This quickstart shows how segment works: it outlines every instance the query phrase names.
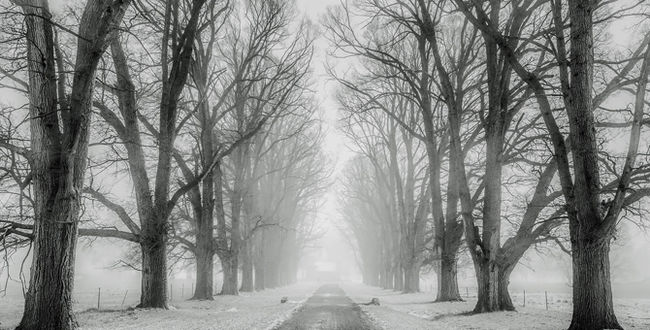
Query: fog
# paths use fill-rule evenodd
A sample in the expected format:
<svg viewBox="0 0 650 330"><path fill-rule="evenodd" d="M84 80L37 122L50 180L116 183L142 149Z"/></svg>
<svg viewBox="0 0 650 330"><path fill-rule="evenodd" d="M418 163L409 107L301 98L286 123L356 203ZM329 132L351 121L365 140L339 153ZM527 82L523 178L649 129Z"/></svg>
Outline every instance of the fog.
<svg viewBox="0 0 650 330"><path fill-rule="evenodd" d="M318 226L326 233L324 237L315 242L309 252L299 261L302 267L319 263L334 263L342 280L360 280L360 274L357 263L354 244L344 233L345 223L341 220L336 199L340 187L335 183L323 198L327 201L319 209L317 220ZM75 277L76 289L80 291L93 291L99 286L112 289L131 288L136 289L139 284L138 272L112 267L131 247L114 242L95 239L83 241L79 248ZM335 98L336 83L327 76L326 70L328 42L321 36L316 41L315 58L313 62L315 88L322 92L317 95L319 105L319 115L324 121L326 136L323 142L323 147L329 158L334 160L334 182L338 179L346 163L354 153L345 145L349 143L337 128L340 115ZM625 239L617 241L615 245L614 266L612 270L614 284L626 287L630 284L642 283L641 291L650 292L650 264L638 261L644 260L650 250L650 241L646 232L630 225L625 225ZM512 285L517 286L550 286L569 290L568 279L569 257L555 251L548 250L543 252L530 251L512 275ZM339 0L316 1L301 0L295 1L301 13L315 22L321 21L328 8L339 4ZM9 261L11 279L6 287L7 292L20 292L20 284L15 281L19 278L18 268L24 253L13 256ZM102 179L110 183L113 193L125 199L132 197L132 192L127 181L110 176ZM613 40L622 44L631 37L625 32L627 27L622 27L612 30ZM188 268L174 269L172 277L177 280L190 281L192 270ZM460 271L466 276L458 279L462 286L475 286L471 268ZM15 92L5 89L3 94L7 103L19 103L23 100ZM52 2L52 8L56 9L62 6L57 2ZM635 293L628 290L620 290L622 295ZM111 218L110 213L104 213L102 217ZM25 263L29 265L29 258Z"/></svg>
<svg viewBox="0 0 650 330"><path fill-rule="evenodd" d="M234 329L260 325L269 329L306 328L317 313L353 320L347 328L367 329L430 326L468 328L464 313L523 311L510 326L528 328L526 312L546 327L644 327L650 306L649 155L648 129L650 38L647 3L629 0L597 6L585 44L594 52L579 53L580 33L572 34L573 1L509 3L501 9L465 7L465 2L335 0L174 2L140 1L111 13L123 28L104 36L89 25L90 37L70 32L82 28L81 14L87 15L85 1L51 0L44 16L52 15L57 36L38 61L23 20L34 19L19 2L0 0L0 97L0 310L0 327L31 324L34 329L46 323L25 306L42 306L48 295L66 303L52 314L82 315L81 327L135 326L126 310L132 306L151 327L182 328L183 317L174 313L169 324L148 310L213 311L219 321L192 314L192 326L203 328L218 321ZM30 64L56 64L47 77L51 96L34 87L35 72ZM76 66L84 59L77 42L99 37L93 67ZM67 105L77 87L79 71L94 77L80 105ZM597 313L620 316L583 322L593 316L579 306L604 300ZM489 328L507 323L508 313L491 319L478 318L477 325ZM47 327L71 329L79 324L71 318ZM588 69L579 70L578 53L590 57ZM62 286L53 288L43 278L61 279ZM338 312L335 306L362 306ZM239 323L247 315L257 323ZM85 314L101 320L90 324ZM50 116L54 123L37 124ZM55 115L42 112L49 105Z"/></svg>

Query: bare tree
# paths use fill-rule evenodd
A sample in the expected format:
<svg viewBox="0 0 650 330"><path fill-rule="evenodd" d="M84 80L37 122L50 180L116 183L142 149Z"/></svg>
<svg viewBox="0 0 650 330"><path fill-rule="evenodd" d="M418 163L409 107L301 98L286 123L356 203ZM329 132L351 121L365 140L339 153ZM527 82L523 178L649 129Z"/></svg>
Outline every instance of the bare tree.
<svg viewBox="0 0 650 330"><path fill-rule="evenodd" d="M199 182L187 182L170 196L172 167L175 140L179 130L178 113L178 103L189 73L194 41L198 32L198 24L205 1L198 0L182 5L175 2L167 2L164 11L163 24L160 28L162 35L160 66L162 77L160 94L158 96L159 126L156 128L138 113L135 86L126 56L120 40L116 37L111 44L111 52L116 79L116 87L111 89L118 100L118 107L121 117L101 100L95 101L94 105L100 110L100 115L117 133L127 151L130 175L134 185L138 210L139 226L124 212L122 207L110 201L96 190L88 189L87 191L110 209L117 213L132 235L136 236L142 252L142 292L139 307L167 308L167 243L168 219L178 199ZM157 142L157 161L155 167L155 186L151 188L147 171L139 121L154 135ZM184 28L180 15L180 11L187 13Z"/></svg>
<svg viewBox="0 0 650 330"><path fill-rule="evenodd" d="M29 289L26 295L25 311L18 329L72 329L76 324L72 309L72 292L77 231L89 138L93 84L98 64L113 32L118 28L130 1L88 1L80 18L78 31L75 35L77 42L76 56L71 90L66 89L66 72L62 71L56 36L57 27L53 22L48 0L34 1L14 1L23 10L25 24L24 41L21 45L26 51L26 68L29 79L21 83L29 98L30 144L25 156L29 162L31 171L20 186L33 183L34 224L32 234L34 253L30 275ZM20 75L10 74L11 79L20 84ZM7 143L3 147L16 150Z"/></svg>
<svg viewBox="0 0 650 330"><path fill-rule="evenodd" d="M339 95L339 102L346 113L343 121L344 131L354 146L353 150L360 155L361 159L350 167L350 177L346 186L346 193L341 201L345 206L343 210L347 222L350 226L358 245L362 248L363 256L370 259L367 266L374 269L377 255L382 249L381 242L374 242L364 236L363 225L374 226L388 230L381 234L391 237L392 248L386 251L388 259L379 261L390 265L392 277L381 284L405 292L419 292L420 269L424 259L426 226L430 204L428 200L429 193L428 172L424 143L412 135L409 130L398 123L398 119L411 124L420 120L419 112L413 110L415 104L409 103L403 96L396 94L382 98L386 107L393 109L396 119L380 111L373 111L374 104L354 91L349 90ZM359 186L366 180L352 180L353 176L364 172L360 169L370 163L369 173L377 173L377 177L370 176L367 180L378 192L377 196L365 196L365 189ZM384 202L389 210L376 220L363 218L371 216L364 211ZM361 267L367 279L376 278L372 270ZM347 202L347 198L354 198L355 202ZM370 84L363 84L363 88L370 88ZM371 225L365 221L376 222Z"/></svg>
<svg viewBox="0 0 650 330"><path fill-rule="evenodd" d="M264 135L260 135L253 146L253 160L244 200L244 210L247 220L244 243L250 250L250 270L254 272L254 286L256 290L290 284L297 280L298 265L301 255L308 243L316 238L319 233L313 229L316 212L320 205L319 200L327 187L328 165L323 157L320 145L324 139L318 120L312 118L315 108L311 107L305 114L297 113L278 122Z"/></svg>
<svg viewBox="0 0 650 330"><path fill-rule="evenodd" d="M638 151L648 73L647 64L650 51L646 51L637 85L635 106L628 150L622 170L617 178L611 202L601 200L604 186L600 181L601 173L594 112L596 103L610 95L612 91L629 84L620 74L606 84L602 94L593 95L594 79L594 25L617 16L595 16L598 9L611 8L605 4L601 6L595 1L553 1L547 9L539 2L528 1L512 3L513 9L523 19L538 9L551 11L553 20L550 26L555 35L554 47L561 94L564 107L562 112L568 119L568 135L561 131L551 105L552 101L538 72L532 71L520 62L511 41L506 41L506 36L513 37L496 30L493 25L499 12L499 1L493 1L490 5L492 15L488 14L482 6L457 0L458 7L498 48L515 73L523 80L534 94L552 142L554 154L568 218L573 262L573 316L570 329L586 329L621 328L614 314L610 280L609 257L609 247L622 209L632 193L628 189L634 170L634 166ZM568 24L572 41L568 45L564 35ZM634 67L640 58L629 62L630 66L624 73ZM627 7L616 11L625 12L635 7ZM569 21L565 25L564 13Z"/></svg>
<svg viewBox="0 0 650 330"><path fill-rule="evenodd" d="M384 77L402 82L407 89L403 92L411 102L415 103L421 114L424 127L422 134L409 130L425 142L428 157L431 204L430 209L434 219L436 231L436 245L438 255L454 256L448 259L452 264L440 264L446 267L453 267L462 232L454 221L447 222L454 227L449 229L449 242L454 242L455 247L444 243L446 238L445 219L441 187L441 167L443 162L445 145L444 124L434 112L435 106L432 93L431 65L431 53L425 37L413 22L411 14L413 8L408 4L393 5L383 1L369 1L359 3L357 15L370 18L375 25L388 23L388 29L382 29L383 33L373 35L369 38L361 38L357 35L351 17L353 9L345 5L339 13L331 13L327 27L332 41L342 56L352 55L361 57L383 68L374 73L376 77ZM457 291L457 285L455 276L440 278L439 293L450 292L449 296L438 295L439 300L457 300L461 298ZM456 274L447 269L439 273ZM441 289L447 287L456 288L451 290ZM345 84L350 88L353 84Z"/></svg>
<svg viewBox="0 0 650 330"><path fill-rule="evenodd" d="M193 181L207 171L201 187L196 186L189 191L189 200L192 206L191 219L196 234L191 238L182 233L178 239L197 256L197 282L195 299L212 299L212 258L216 253L222 264L224 279L221 294L238 294L239 257L243 258L242 289L249 291L253 289L249 239L250 231L254 231L258 223L246 214L248 187L251 183L251 167L255 157L251 153L259 135L268 136L267 130L291 117L293 113L305 106L306 81L311 53L311 30L304 23L300 33L291 37L286 30L294 17L293 9L288 2L258 2L242 5L242 11L237 10L223 23L207 18L205 35L197 39L192 74L193 105L188 113L191 118L185 130L198 147L186 152L180 149L174 156L185 181ZM217 220L216 233L212 229L213 217ZM222 38L229 42L220 44L215 41ZM223 150L234 136L236 141ZM266 22L260 26L256 22Z"/></svg>

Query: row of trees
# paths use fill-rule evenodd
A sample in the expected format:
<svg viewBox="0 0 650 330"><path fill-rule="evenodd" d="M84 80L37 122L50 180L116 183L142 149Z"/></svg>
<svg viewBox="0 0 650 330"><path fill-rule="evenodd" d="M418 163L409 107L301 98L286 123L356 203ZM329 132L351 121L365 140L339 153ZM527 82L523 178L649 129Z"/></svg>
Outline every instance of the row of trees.
<svg viewBox="0 0 650 330"><path fill-rule="evenodd" d="M346 187L340 198L344 219L359 241L359 251L363 278L366 283L408 292L419 292L419 282L420 270L425 257L424 251L432 237L426 235L430 232L427 216L430 209L430 189L424 144L396 122L393 118L383 115L379 112L363 112L364 101L348 94L348 98L340 98L346 108L350 110L350 116L346 118L345 132L354 143L360 155L350 161L349 169L345 174ZM408 107L400 108L397 98L392 98L387 105L402 111L401 116L408 122L415 123L420 117Z"/></svg>
<svg viewBox="0 0 650 330"><path fill-rule="evenodd" d="M72 309L72 292L77 236L105 237L131 242L126 264L142 272L140 307L167 308L167 278L174 264L196 267L195 299L213 299L215 254L223 271L222 295L283 285L295 281L301 250L319 234L312 219L329 172L319 147L323 137L309 83L314 28L297 18L291 1L120 1L94 0L64 8L50 8L47 0L3 2L1 83L4 90L14 89L16 100L29 99L28 107L3 106L0 133L2 203L6 205L0 224L1 252L8 254L22 247L32 247L32 266L21 329L71 329L76 325ZM99 210L109 211L110 219L96 219Z"/></svg>
<svg viewBox="0 0 650 330"><path fill-rule="evenodd" d="M437 301L460 300L457 282L457 265L463 244L473 263L478 287L478 299L474 313L514 309L508 290L509 276L530 247L547 242L556 243L573 257L573 316L570 329L621 328L614 314L610 278L609 247L616 234L616 225L623 219L642 213L640 201L648 195L648 165L644 150L649 147L641 137L648 101L646 95L650 56L647 4L637 1L621 3L567 0L455 1L394 1L371 0L358 2L330 11L326 25L334 56L355 58L356 64L352 70L333 67L331 73L341 86L339 102L345 114L344 130L355 142L356 158L351 162L345 187L343 213L359 247L365 282L410 292L417 289L410 266L416 273L423 262L434 262L438 280ZM613 43L611 34L624 27L635 26L641 33L624 44ZM371 237L368 227L378 233Z"/></svg>

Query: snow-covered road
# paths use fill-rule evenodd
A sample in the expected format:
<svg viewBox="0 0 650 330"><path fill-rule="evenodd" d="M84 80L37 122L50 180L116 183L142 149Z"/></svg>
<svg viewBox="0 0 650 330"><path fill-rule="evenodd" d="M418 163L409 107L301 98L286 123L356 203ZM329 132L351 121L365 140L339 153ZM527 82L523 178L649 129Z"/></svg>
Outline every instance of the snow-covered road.
<svg viewBox="0 0 650 330"><path fill-rule="evenodd" d="M303 307L299 310L288 320L281 325L278 330L340 330L346 330L350 329L361 330L375 330L376 328L362 311L359 306L346 296L344 292L338 285L330 284L320 287L307 301Z"/></svg>

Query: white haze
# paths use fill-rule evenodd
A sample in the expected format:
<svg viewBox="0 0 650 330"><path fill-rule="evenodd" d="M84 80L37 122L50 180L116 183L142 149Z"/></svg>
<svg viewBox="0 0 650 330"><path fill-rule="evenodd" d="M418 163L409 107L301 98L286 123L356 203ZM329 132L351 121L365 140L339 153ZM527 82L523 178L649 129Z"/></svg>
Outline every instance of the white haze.
<svg viewBox="0 0 650 330"><path fill-rule="evenodd" d="M317 215L318 225L327 233L307 251L301 261L301 265L333 267L343 280L360 280L359 270L356 265L354 243L344 237L341 230L345 224L339 219L339 209L337 198L339 186L337 181L346 162L353 154L346 146L345 136L336 129L339 115L334 97L335 85L328 78L325 64L336 60L327 58L327 41L321 37L316 42L316 51L313 63L314 78L314 89L318 91L319 117L323 120L327 134L323 147L328 156L334 163L333 182ZM111 240L81 238L78 248L75 275L75 291L93 293L100 287L104 290L126 290L139 291L140 276L137 271L111 267L130 249L138 249L133 243ZM625 224L621 230L623 239L616 241L612 254L612 278L615 296L634 296L635 292L629 288L636 288L647 295L650 290L650 265L647 261L650 250L650 238L647 233L631 224ZM511 287L513 291L522 289L564 291L570 290L569 281L570 259L557 249L551 250L547 248L539 252L534 249L529 250L511 276ZM337 6L340 0L297 0L296 3L300 11L317 25L329 6ZM194 269L176 269L169 280L176 293L182 286L188 293L193 282ZM103 187L111 187L111 193L126 201L133 196L128 181L106 178ZM11 277L15 280L9 281L8 294L21 293L19 270L24 252L15 255L10 262ZM476 287L471 266L467 263L459 273L459 284L463 293L465 287ZM630 38L625 26L610 32L614 40L622 45ZM432 290L433 274L423 274L423 290ZM6 98L5 103L22 103L21 99L14 95L14 99ZM52 1L53 9L70 0ZM99 212L98 216L109 218L114 216L108 212ZM25 273L27 273L30 263L29 259L25 263ZM2 89L2 95L11 95L8 91ZM335 65L345 67L346 63L335 63ZM220 283L218 279L214 287L219 289ZM303 269L299 274L305 274Z"/></svg>

